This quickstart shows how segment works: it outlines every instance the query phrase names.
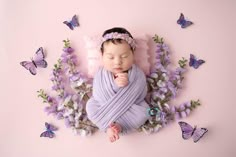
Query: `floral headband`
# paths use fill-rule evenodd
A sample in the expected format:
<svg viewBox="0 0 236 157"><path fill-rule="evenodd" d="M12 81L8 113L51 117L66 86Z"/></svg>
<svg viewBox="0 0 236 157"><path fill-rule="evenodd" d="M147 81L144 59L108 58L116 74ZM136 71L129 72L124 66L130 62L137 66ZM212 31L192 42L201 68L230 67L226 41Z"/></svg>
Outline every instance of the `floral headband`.
<svg viewBox="0 0 236 157"><path fill-rule="evenodd" d="M131 46L132 50L135 50L136 45L135 40L128 35L129 34L123 33L113 32L115 33L110 33L103 36L102 40L102 44L103 43L108 40L111 39L120 39L124 40Z"/></svg>

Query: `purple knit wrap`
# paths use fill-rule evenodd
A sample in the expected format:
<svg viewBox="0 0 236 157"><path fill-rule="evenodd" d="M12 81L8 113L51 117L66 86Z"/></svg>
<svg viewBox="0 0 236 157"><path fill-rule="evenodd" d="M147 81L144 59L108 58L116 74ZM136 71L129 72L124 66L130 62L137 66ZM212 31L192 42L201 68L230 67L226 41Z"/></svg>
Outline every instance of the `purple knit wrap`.
<svg viewBox="0 0 236 157"><path fill-rule="evenodd" d="M88 117L95 125L99 127L100 130L105 131L113 121L119 123L122 127L124 133L131 131L140 127L148 118L147 112L148 104L144 100L147 93L146 78L142 70L141 70L134 64L131 69L128 71L129 83L126 87L117 87L114 81L113 74L103 68L99 69L97 73L94 78L93 87L93 95L88 101L86 105L86 109Z"/></svg>

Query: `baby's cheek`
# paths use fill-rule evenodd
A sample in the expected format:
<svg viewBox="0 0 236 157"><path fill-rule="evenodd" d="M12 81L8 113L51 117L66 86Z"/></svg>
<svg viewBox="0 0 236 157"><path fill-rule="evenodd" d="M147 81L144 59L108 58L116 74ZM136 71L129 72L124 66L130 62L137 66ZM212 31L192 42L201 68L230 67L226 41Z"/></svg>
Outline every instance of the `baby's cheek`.
<svg viewBox="0 0 236 157"><path fill-rule="evenodd" d="M108 64L108 60L107 59L103 57L102 62L103 66L104 65Z"/></svg>
<svg viewBox="0 0 236 157"><path fill-rule="evenodd" d="M126 70L130 69L134 63L133 60L128 60L130 61L126 62L125 66Z"/></svg>
<svg viewBox="0 0 236 157"><path fill-rule="evenodd" d="M102 62L102 64L105 69L110 71L112 67L112 63L109 61L105 59L103 59Z"/></svg>

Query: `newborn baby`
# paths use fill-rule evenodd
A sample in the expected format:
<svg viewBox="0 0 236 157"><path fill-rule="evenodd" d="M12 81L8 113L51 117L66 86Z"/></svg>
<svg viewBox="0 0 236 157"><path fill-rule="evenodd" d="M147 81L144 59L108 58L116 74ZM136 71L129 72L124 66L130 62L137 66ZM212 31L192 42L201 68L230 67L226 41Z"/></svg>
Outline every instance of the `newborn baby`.
<svg viewBox="0 0 236 157"><path fill-rule="evenodd" d="M88 117L99 129L106 132L110 141L113 142L119 139L119 134L124 134L128 132L139 128L143 124L145 123L148 118L147 111L148 105L144 99L147 93L146 78L144 73L134 63L134 58L135 42L131 34L126 30L126 29L117 27L104 31L101 47L102 58L103 66L96 74L94 78L93 87L93 92L92 96L88 101L86 105L86 109Z"/></svg>

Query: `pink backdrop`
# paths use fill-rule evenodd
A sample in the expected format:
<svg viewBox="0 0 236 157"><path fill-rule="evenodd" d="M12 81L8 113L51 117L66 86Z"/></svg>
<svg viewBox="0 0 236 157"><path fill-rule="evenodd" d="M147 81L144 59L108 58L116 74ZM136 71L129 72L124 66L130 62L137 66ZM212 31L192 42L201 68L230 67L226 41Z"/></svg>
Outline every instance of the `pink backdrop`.
<svg viewBox="0 0 236 157"><path fill-rule="evenodd" d="M122 156L133 156L137 157L148 156L197 156L232 157L236 155L235 142L235 108L233 102L235 86L235 53L235 34L236 4L234 0L200 0L196 1L190 0L163 1L159 0L120 0L116 1L106 0L95 1L88 0L84 1L80 0L55 1L41 0L0 0L0 7L0 74L1 91L0 130L0 157L14 157L18 156L31 157L54 156L60 157L83 156L111 156L115 157ZM123 26L135 34L147 34L151 36L155 34L162 36L170 47L172 52L172 61L175 66L181 57L189 57L190 52L206 60L205 64L197 70L189 68L185 76L184 87L177 98L173 103L177 104L192 99L200 99L203 105L183 121L206 127L210 130L203 139L196 144L189 140L182 140L180 129L177 123L173 123L156 134L152 135L147 135L140 133L136 133L123 137L117 142L113 144L109 143L104 133L99 132L93 136L86 138L73 135L72 131L64 126L63 121L57 121L52 116L48 116L42 111L45 106L37 96L36 91L41 88L50 89L51 83L48 79L53 65L60 56L62 47L62 40L69 37L80 58L86 57L83 36L97 34L112 26ZM39 70L38 75L33 76L19 65L20 61L29 59L39 46L43 46L47 53L48 68ZM44 121L51 122L60 128L56 133L57 137L53 139L40 138L39 134L44 130ZM196 24L186 29L182 29L175 23L181 11ZM61 23L75 14L78 15L81 26L73 31L69 30ZM86 60L82 58L80 67L82 71L86 72Z"/></svg>

